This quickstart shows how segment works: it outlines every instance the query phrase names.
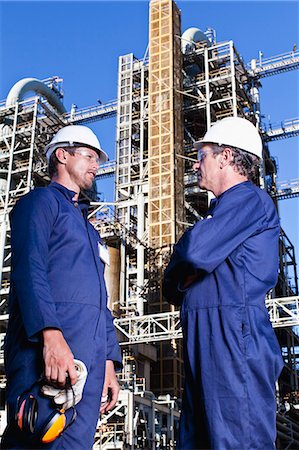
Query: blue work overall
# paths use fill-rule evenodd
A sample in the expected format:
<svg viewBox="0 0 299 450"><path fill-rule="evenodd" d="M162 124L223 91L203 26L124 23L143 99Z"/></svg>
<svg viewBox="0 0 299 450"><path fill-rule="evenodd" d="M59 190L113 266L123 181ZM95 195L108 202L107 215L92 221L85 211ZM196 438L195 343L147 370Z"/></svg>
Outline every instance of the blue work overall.
<svg viewBox="0 0 299 450"><path fill-rule="evenodd" d="M273 202L266 193L248 181L239 184L229 189L213 201L206 218L196 224L185 233L175 246L173 254L164 276L164 294L170 303L181 305L181 320L184 342L185 374L185 384L178 446L180 450L194 449L241 450L275 448L276 424L275 383L283 367L281 352L265 306L265 294L276 284L278 272L278 252L279 222ZM185 281L189 277L194 277L194 281L188 286Z"/></svg>
<svg viewBox="0 0 299 450"><path fill-rule="evenodd" d="M14 418L17 397L41 376L43 369L43 348L41 333L44 328L55 328L61 330L75 358L83 361L87 367L88 375L82 399L77 406L78 417L72 426L59 438L52 443L40 447L47 449L56 449L79 450L92 448L100 404L105 371L106 359L112 360L121 365L121 357L111 314L107 306L107 294L104 279L104 264L100 257L99 248L102 243L100 236L87 219L87 210L88 206L85 202L72 200L76 193L53 181L47 188L37 188L18 201L11 215L12 268L9 307L10 316L6 340L5 359L7 378L7 397L9 421L2 444L6 448L38 448L37 444L30 441L16 426Z"/></svg>

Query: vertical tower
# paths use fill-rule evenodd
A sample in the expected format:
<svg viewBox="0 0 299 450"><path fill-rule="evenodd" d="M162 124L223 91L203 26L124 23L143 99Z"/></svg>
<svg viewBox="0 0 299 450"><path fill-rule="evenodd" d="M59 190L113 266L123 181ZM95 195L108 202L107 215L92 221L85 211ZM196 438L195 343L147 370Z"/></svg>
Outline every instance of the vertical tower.
<svg viewBox="0 0 299 450"><path fill-rule="evenodd" d="M183 231L184 213L184 201L183 178L184 172L183 159L179 157L183 152L182 105L182 61L180 45L181 28L180 23L180 12L172 0L151 0L150 6L149 53L149 247L156 249L163 248L168 249L170 245L174 244Z"/></svg>
<svg viewBox="0 0 299 450"><path fill-rule="evenodd" d="M183 145L182 72L181 35L181 20L180 13L175 3L171 0L151 0L150 5L149 38L149 106L148 149L149 166L148 217L148 243L150 250L150 256L148 261L149 281L148 312L153 313L169 310L169 306L163 300L161 288L164 265L168 260L172 246L178 239L183 232L185 212L184 201L184 172ZM181 342L175 345L165 342L158 345L158 362L152 366L152 381L151 388L156 392L168 392L174 395L180 395L182 384L182 353Z"/></svg>

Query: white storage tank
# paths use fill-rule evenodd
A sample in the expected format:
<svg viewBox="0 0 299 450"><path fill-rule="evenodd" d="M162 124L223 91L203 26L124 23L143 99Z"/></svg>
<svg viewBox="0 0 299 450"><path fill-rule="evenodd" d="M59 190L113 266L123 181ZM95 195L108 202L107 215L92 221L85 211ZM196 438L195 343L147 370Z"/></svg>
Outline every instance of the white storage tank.
<svg viewBox="0 0 299 450"><path fill-rule="evenodd" d="M196 44L202 43L205 45L210 46L211 44L208 38L199 28L191 27L184 32L181 38L181 45L182 53L185 54L192 52L196 47Z"/></svg>

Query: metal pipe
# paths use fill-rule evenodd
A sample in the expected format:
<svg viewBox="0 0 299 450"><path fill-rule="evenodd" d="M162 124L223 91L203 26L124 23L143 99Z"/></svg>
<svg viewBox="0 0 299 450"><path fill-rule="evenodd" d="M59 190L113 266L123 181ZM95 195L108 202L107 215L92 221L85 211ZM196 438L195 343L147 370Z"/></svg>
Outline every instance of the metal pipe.
<svg viewBox="0 0 299 450"><path fill-rule="evenodd" d="M16 103L20 103L23 99L26 93L32 91L43 96L54 109L60 114L65 114L66 110L64 106L61 102L57 95L45 84L41 81L35 78L24 78L17 82L11 89L7 97L6 102L6 107L10 107L15 105Z"/></svg>

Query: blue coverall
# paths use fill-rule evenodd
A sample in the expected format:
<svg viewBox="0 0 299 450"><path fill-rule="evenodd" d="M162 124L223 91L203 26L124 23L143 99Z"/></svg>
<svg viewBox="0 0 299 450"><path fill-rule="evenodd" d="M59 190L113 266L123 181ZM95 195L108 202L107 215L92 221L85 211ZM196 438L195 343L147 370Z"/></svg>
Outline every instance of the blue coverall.
<svg viewBox="0 0 299 450"><path fill-rule="evenodd" d="M9 421L2 443L4 448L38 448L37 444L27 440L23 432L17 429L14 418L17 397L41 376L44 368L43 363L41 331L46 328L55 328L61 330L75 358L83 361L87 367L88 375L83 394L83 398L76 406L78 417L71 427L59 438L41 448L76 450L90 449L93 444L96 425L98 417L105 370L106 359L113 360L117 365L121 365L121 357L111 314L107 306L107 294L104 279L104 264L99 255L99 247L101 240L98 233L87 220L87 203L81 201L77 202L72 200L76 193L53 181L47 188L36 188L18 201L11 214L11 236L12 258L11 286L9 304L10 316L6 338L5 360L7 379L7 397Z"/></svg>
<svg viewBox="0 0 299 450"><path fill-rule="evenodd" d="M181 305L181 322L183 331L185 368L185 385L180 426L178 449L215 449L219 450L230 449L242 450L275 448L276 424L275 383L283 367L280 349L265 306L265 294L276 284L278 272L278 252L279 222L272 199L263 191L248 181L239 184L229 189L213 201L205 219L197 223L185 233L175 246L173 254L164 276L164 294L170 303ZM196 276L195 281L188 287L184 284L188 276Z"/></svg>

